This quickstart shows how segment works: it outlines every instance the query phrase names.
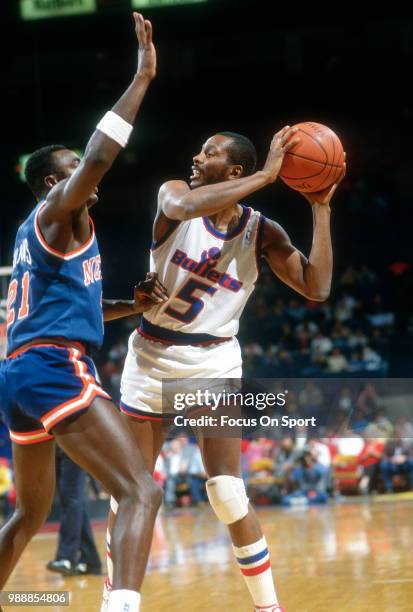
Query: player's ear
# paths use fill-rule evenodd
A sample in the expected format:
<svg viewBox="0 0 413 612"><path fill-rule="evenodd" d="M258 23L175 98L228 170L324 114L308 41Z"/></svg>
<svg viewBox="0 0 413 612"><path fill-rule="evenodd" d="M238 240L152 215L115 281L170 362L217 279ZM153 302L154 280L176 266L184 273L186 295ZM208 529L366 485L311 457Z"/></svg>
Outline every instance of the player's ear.
<svg viewBox="0 0 413 612"><path fill-rule="evenodd" d="M241 178L241 177L243 173L243 169L242 165L237 164L239 165L234 165L230 166L229 171L228 179L233 180L231 179L236 179Z"/></svg>
<svg viewBox="0 0 413 612"><path fill-rule="evenodd" d="M44 178L44 183L46 186L48 190L49 190L56 185L59 181L56 175L49 175Z"/></svg>

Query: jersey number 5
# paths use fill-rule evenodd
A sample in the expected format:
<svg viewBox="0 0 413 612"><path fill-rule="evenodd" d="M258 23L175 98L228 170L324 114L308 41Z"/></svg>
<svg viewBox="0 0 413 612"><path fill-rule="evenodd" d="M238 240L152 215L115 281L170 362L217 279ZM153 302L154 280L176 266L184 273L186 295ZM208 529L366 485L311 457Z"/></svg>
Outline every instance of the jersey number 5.
<svg viewBox="0 0 413 612"><path fill-rule="evenodd" d="M170 307L165 308L165 313L174 318L185 323L190 323L197 317L204 307L204 302L199 297L195 297L193 294L197 289L212 296L216 293L217 289L207 284L191 278L182 288L175 298L177 298L189 304L188 309L183 312L180 312Z"/></svg>
<svg viewBox="0 0 413 612"><path fill-rule="evenodd" d="M28 316L29 312L29 295L30 273L26 271L22 279L22 295L21 304L18 313L18 321ZM14 279L10 282L7 301L7 327L11 326L15 320L15 310L13 306L16 300L18 287L18 281Z"/></svg>

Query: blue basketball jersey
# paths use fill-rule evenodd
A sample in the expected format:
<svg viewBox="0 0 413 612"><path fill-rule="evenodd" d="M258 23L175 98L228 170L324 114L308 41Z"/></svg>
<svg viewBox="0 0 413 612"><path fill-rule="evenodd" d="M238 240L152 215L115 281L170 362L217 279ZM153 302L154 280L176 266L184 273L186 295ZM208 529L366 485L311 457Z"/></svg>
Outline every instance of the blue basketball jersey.
<svg viewBox="0 0 413 612"><path fill-rule="evenodd" d="M102 288L101 261L93 225L91 220L91 237L81 248L73 252L64 254L50 247L43 238L38 222L38 215L45 202L41 202L21 225L17 233L13 261L13 268L7 302L7 350L8 356L20 346L37 338L63 338L100 347L103 339Z"/></svg>

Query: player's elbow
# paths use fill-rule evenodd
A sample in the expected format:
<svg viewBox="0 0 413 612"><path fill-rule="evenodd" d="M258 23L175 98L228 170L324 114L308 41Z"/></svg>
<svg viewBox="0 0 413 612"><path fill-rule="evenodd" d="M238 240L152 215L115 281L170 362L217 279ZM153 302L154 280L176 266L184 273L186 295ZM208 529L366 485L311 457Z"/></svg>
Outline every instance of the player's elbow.
<svg viewBox="0 0 413 612"><path fill-rule="evenodd" d="M84 165L86 169L90 171L100 175L105 174L111 167L114 160L110 158L101 153L97 153L84 158Z"/></svg>
<svg viewBox="0 0 413 612"><path fill-rule="evenodd" d="M309 292L306 296L309 300L317 302L323 302L327 301L330 295L330 289L320 289L316 291Z"/></svg>
<svg viewBox="0 0 413 612"><path fill-rule="evenodd" d="M83 159L83 163L87 168L92 170L95 169L100 172L102 171L107 171L112 166L114 159L110 153L105 151L103 147L93 146L89 146L86 151Z"/></svg>
<svg viewBox="0 0 413 612"><path fill-rule="evenodd" d="M163 211L166 217L172 220L183 221L187 220L191 218L191 211L190 207L186 203L180 202L176 202L165 205L163 208Z"/></svg>

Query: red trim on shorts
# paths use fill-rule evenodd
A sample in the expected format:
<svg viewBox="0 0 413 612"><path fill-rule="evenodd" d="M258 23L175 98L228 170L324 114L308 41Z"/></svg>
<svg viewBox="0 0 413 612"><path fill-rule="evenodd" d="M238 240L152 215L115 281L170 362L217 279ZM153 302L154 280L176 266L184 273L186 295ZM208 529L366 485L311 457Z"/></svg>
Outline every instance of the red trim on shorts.
<svg viewBox="0 0 413 612"><path fill-rule="evenodd" d="M85 408L88 408L97 395L110 399L110 397L96 382L95 378L87 372L87 367L85 363L79 360L81 356L80 352L76 349L69 349L69 360L73 363L76 375L82 380L83 386L82 390L79 395L72 398L54 408L41 417L40 420L47 432L61 421Z"/></svg>
<svg viewBox="0 0 413 612"><path fill-rule="evenodd" d="M70 346L57 343L59 342L47 343L38 343L29 344L28 346L24 345L13 352L7 356L7 359L13 359L31 349L31 348L48 347L70 350L72 347L80 351L84 355L86 354L86 350L83 344L79 342L73 341Z"/></svg>
<svg viewBox="0 0 413 612"><path fill-rule="evenodd" d="M157 422L161 422L167 419L173 420L173 418L177 415L173 414L162 414L158 416L153 416L154 413L144 411L144 410L129 406L123 402L119 402L119 407L120 411L127 416L129 416L141 420L147 420Z"/></svg>
<svg viewBox="0 0 413 612"><path fill-rule="evenodd" d="M53 435L49 434L43 429L39 429L28 432L16 432L9 430L10 438L15 444L23 445L36 444L52 440L54 439Z"/></svg>

